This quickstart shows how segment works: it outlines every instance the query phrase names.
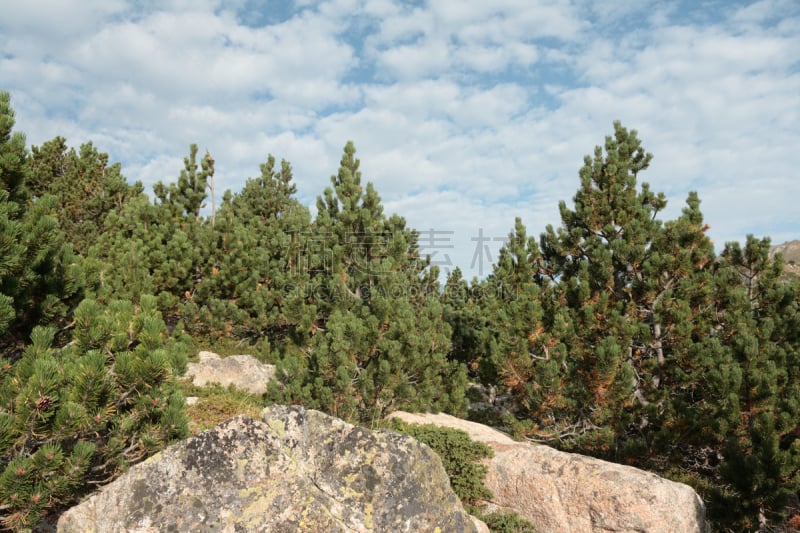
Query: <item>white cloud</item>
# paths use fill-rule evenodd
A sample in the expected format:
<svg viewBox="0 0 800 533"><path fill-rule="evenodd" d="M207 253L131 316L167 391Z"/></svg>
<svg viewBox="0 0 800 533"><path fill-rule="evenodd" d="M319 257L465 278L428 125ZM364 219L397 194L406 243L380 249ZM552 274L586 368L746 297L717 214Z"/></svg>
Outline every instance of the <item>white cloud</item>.
<svg viewBox="0 0 800 533"><path fill-rule="evenodd" d="M350 96L352 92L340 88L336 82L353 64L353 53L349 46L336 40L334 24L318 16L302 14L284 23L257 29L240 26L231 14L220 15L210 12L156 12L137 21L126 20L106 27L77 44L70 59L88 75L100 80L132 81L134 75L136 83L170 99L194 100L208 98L246 97L255 93L267 93L287 101L309 105L323 106Z"/></svg>
<svg viewBox="0 0 800 533"><path fill-rule="evenodd" d="M381 64L392 73L395 78L404 79L419 79L445 71L450 59L448 46L444 41L432 39L428 40L421 40L413 44L397 46L389 49L381 53L380 58Z"/></svg>
<svg viewBox="0 0 800 533"><path fill-rule="evenodd" d="M628 19L632 16L639 15L648 12L652 13L655 7L654 0L634 0L626 2L586 2L583 8L590 11L598 20L599 24L603 25L615 23L623 20Z"/></svg>
<svg viewBox="0 0 800 533"><path fill-rule="evenodd" d="M757 214L719 225L712 218L730 219L732 210L750 212L769 203L747 191L762 190L793 195L800 191L791 178L790 161L797 161L795 146L800 139L796 124L800 107L800 78L792 71L797 57L792 51L800 48L797 31L790 35L776 36L768 28L752 27L744 31L721 24L702 27L686 25L657 28L643 49L630 49L622 43L600 40L577 61L589 85L578 89L570 88L559 93L563 105L558 113L584 117L588 120L620 118L626 126L639 128L647 148L656 155L651 169L642 178L652 182L655 189L667 191L671 198L670 215L677 215L688 190L699 189L709 219L719 242L736 238L738 229L750 223L760 231L778 225L776 218L791 219L792 212L778 211L761 220L773 219L771 224L756 224Z"/></svg>
<svg viewBox="0 0 800 533"><path fill-rule="evenodd" d="M509 46L497 46L471 45L459 47L453 54L454 60L472 70L483 73L502 72L511 65L516 64L524 67L535 63L538 59L539 55L535 46L523 43L516 43Z"/></svg>
<svg viewBox="0 0 800 533"><path fill-rule="evenodd" d="M433 118L441 118L463 128L498 127L508 122L512 116L523 111L527 103L527 91L515 84L501 84L485 89L463 88L453 81L440 79L390 85L365 87L364 92L367 108L376 108L393 110L417 121Z"/></svg>
<svg viewBox="0 0 800 533"><path fill-rule="evenodd" d="M404 80L436 77L465 68L480 73L491 73L503 71L513 65L526 67L535 63L540 55L532 40L544 37L556 38L566 41L576 39L579 31L587 25L579 20L569 3L541 2L537 3L514 1L495 2L443 0L431 3L427 8L415 8L393 12L380 22L380 31L366 40L365 45L369 57L373 57L389 77Z"/></svg>
<svg viewBox="0 0 800 533"><path fill-rule="evenodd" d="M516 84L502 84L483 91L468 92L463 101L453 102L448 110L457 126L469 128L474 127L487 127L501 129L512 120L514 116L526 109L527 105L527 92Z"/></svg>
<svg viewBox="0 0 800 533"><path fill-rule="evenodd" d="M159 181L169 183L177 179L181 170L184 168L182 156L174 156L158 155L142 165L134 165L123 168L123 174L127 176L129 180L134 178L150 187Z"/></svg>
<svg viewBox="0 0 800 533"><path fill-rule="evenodd" d="M749 27L756 27L761 23L778 21L793 20L796 25L798 16L800 16L800 7L792 0L759 0L736 10L731 20L736 23L742 23Z"/></svg>
<svg viewBox="0 0 800 533"><path fill-rule="evenodd" d="M6 38L13 41L15 37L24 36L28 38L40 39L44 38L52 42L57 42L83 35L112 17L124 14L127 10L126 2L121 0L88 0L80 2L66 2L59 0L26 0L4 2L2 19L0 27L5 30Z"/></svg>
<svg viewBox="0 0 800 533"><path fill-rule="evenodd" d="M452 230L459 249L448 249L469 278L478 227L492 238L505 236L519 215L535 236L549 223L558 224L558 200L570 201L578 185L577 171L584 156L610 132L613 119L638 130L646 148L656 155L651 168L641 178L671 198L667 216L678 215L689 190L697 189L717 243L755 233L788 236L800 223L791 199L800 196L796 170L800 164L800 76L796 51L800 49L800 8L790 0L762 0L717 13L650 1L627 3L624 9L594 2L441 0L413 4L389 0L342 0L303 2L260 25L250 2L9 2L0 21L0 83L11 92L19 127L36 145L60 133L75 145L90 140L123 164L124 175L148 183L177 177L191 141L209 149L217 162L217 188L239 190L247 177L255 176L268 153L292 162L301 200L310 205L329 183L347 139L355 141L366 180L373 181L389 212L396 211L419 229Z"/></svg>

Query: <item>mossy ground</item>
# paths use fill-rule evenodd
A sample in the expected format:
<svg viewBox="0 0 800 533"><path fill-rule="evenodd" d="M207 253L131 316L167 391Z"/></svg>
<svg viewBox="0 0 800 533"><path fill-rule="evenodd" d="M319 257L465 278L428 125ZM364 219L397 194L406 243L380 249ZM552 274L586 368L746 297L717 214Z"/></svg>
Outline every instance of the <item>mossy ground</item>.
<svg viewBox="0 0 800 533"><path fill-rule="evenodd" d="M196 386L186 381L180 381L180 388L184 397L198 397L196 404L186 406L186 413L189 418L189 428L191 435L210 429L222 422L240 414L245 414L258 420L261 409L266 406L264 400L259 396L231 387L223 387L218 385L204 386ZM223 357L240 354L250 354L263 362L263 358L254 353L258 351L251 345L244 346L240 343L226 338L222 338L212 341L204 338L202 342L195 342L189 362L195 362L199 360L197 354L204 350L211 351Z"/></svg>
<svg viewBox="0 0 800 533"><path fill-rule="evenodd" d="M193 435L214 427L224 421L241 414L245 414L257 420L264 405L262 397L230 387L224 387L217 385L202 387L198 387L184 381L181 386L184 397L198 397L197 402L192 405L187 405L186 412L189 419L189 431Z"/></svg>

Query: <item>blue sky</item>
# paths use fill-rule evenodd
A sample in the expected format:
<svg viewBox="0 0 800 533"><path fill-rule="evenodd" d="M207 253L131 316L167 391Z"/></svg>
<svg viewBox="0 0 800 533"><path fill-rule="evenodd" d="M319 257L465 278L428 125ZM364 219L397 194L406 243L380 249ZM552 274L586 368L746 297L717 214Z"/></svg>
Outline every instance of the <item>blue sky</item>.
<svg viewBox="0 0 800 533"><path fill-rule="evenodd" d="M655 160L641 178L671 201L662 219L676 217L690 190L698 191L714 243L767 235L776 243L800 238L800 24L798 0L720 1L451 0L423 1L363 0L230 1L13 0L4 2L0 19L0 88L10 91L19 129L34 146L60 134L74 147L89 140L122 164L125 177L148 184L176 179L192 141L209 150L217 162L217 190L239 190L270 153L293 163L300 200L311 207L330 181L347 140L355 141L365 179L374 183L388 211L404 215L443 270L459 265L467 278L484 276L518 215L535 236L549 224L558 225L558 200L572 201L583 157L612 132L614 119L637 131Z"/></svg>

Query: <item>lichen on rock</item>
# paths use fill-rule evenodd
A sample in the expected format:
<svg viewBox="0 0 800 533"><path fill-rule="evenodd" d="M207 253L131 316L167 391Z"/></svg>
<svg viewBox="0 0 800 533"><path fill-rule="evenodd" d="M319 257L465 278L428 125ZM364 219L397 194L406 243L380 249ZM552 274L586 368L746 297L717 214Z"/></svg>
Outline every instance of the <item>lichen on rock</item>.
<svg viewBox="0 0 800 533"><path fill-rule="evenodd" d="M260 421L241 415L155 455L60 517L58 531L120 532L133 530L208 531L397 531L476 531L474 524L450 488L446 474L438 457L430 448L406 436L387 431L371 431L302 407L273 406L264 410Z"/></svg>

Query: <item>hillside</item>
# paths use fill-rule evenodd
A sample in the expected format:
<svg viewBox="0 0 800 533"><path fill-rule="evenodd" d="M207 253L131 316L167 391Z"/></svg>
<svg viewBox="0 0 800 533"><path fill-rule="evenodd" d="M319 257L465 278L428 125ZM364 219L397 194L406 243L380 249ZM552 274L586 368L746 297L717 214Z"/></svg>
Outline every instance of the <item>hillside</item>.
<svg viewBox="0 0 800 533"><path fill-rule="evenodd" d="M771 247L770 254L773 257L777 252L783 254L785 272L800 276L800 240L793 240Z"/></svg>

